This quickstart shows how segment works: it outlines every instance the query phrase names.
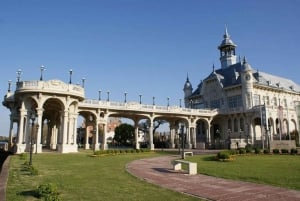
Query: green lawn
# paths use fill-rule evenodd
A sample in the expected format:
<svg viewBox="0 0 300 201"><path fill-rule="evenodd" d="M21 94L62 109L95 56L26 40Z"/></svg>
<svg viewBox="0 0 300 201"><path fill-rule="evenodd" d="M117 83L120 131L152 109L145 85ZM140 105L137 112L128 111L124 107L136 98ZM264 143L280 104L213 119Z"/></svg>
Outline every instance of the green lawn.
<svg viewBox="0 0 300 201"><path fill-rule="evenodd" d="M287 188L300 190L300 156L288 155L254 155L244 155L236 156L234 161L226 162L215 161L214 159L215 155L205 156L201 156L187 157L187 160L197 162L198 164L198 173L219 177L237 180L240 180L252 182L272 185Z"/></svg>
<svg viewBox="0 0 300 201"><path fill-rule="evenodd" d="M33 155L33 166L38 169L40 175L34 176L29 175L28 171L24 171L24 162L29 160L28 154L26 161L17 155L11 156L10 168L10 172L7 190L7 201L30 200L38 200L34 195L34 191L38 185L48 183L53 183L57 185L62 200L67 200L100 201L124 200L128 201L141 200L149 201L184 200L200 200L195 198L187 196L183 194L164 189L148 183L134 177L125 171L125 165L129 162L136 159L141 158L158 156L159 154L151 153L119 155L115 156L93 157L88 156L93 152L84 152L76 154L68 154L46 153Z"/></svg>

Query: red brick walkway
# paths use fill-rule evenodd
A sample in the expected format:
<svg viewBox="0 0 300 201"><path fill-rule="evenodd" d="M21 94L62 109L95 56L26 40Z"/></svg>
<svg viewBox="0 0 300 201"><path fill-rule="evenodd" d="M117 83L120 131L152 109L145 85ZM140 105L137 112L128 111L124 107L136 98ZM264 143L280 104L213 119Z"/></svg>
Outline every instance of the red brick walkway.
<svg viewBox="0 0 300 201"><path fill-rule="evenodd" d="M300 201L300 191L284 189L282 188L245 182L217 178L200 174L192 176L182 172L177 172L172 170L171 160L178 158L180 156L163 156L153 158L137 160L127 164L127 171L133 175L149 182L163 187L209 200L236 201Z"/></svg>

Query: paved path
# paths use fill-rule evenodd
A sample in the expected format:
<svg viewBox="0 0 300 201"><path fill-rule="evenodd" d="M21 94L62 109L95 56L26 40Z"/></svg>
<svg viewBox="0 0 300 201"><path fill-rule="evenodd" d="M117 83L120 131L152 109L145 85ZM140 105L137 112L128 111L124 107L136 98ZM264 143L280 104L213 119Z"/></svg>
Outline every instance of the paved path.
<svg viewBox="0 0 300 201"><path fill-rule="evenodd" d="M127 164L127 171L132 174L151 183L159 185L163 187L209 200L236 201L300 201L300 191L286 189L264 185L250 183L246 182L227 180L199 174L197 175L187 175L186 173L175 171L172 168L171 161L179 157L178 155L176 156L166 156L144 159L137 160Z"/></svg>

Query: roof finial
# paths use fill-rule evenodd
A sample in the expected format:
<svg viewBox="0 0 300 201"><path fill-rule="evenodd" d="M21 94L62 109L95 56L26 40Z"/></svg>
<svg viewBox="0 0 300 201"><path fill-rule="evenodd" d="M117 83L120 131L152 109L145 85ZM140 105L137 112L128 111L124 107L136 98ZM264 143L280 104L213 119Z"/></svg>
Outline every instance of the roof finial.
<svg viewBox="0 0 300 201"><path fill-rule="evenodd" d="M189 77L187 72L187 77L186 81L189 82Z"/></svg>
<svg viewBox="0 0 300 201"><path fill-rule="evenodd" d="M231 36L229 36L226 24L225 25L225 31L224 38L229 38Z"/></svg>
<svg viewBox="0 0 300 201"><path fill-rule="evenodd" d="M246 56L243 57L243 62L244 64L248 62L247 61Z"/></svg>
<svg viewBox="0 0 300 201"><path fill-rule="evenodd" d="M213 72L215 72L215 67L213 62Z"/></svg>

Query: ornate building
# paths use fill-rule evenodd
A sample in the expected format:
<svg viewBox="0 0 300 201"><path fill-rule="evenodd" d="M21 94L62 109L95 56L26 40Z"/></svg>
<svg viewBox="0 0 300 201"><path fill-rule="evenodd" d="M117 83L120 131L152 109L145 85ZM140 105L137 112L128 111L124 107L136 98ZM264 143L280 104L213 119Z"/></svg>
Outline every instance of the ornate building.
<svg viewBox="0 0 300 201"><path fill-rule="evenodd" d="M213 72L201 81L194 91L188 77L184 85L184 98L186 107L195 108L217 108L219 112L212 122L211 139L201 139L201 125L197 125L197 142L202 141L209 142L210 146L220 147L222 148L228 146L234 148L238 146L244 147L247 143L264 147L274 140L294 139L298 132L299 127L300 91L300 86L291 80L253 69L246 59L238 59L236 55L236 49L237 45L232 41L226 29L223 40L219 46L221 68L217 69L213 65Z"/></svg>

